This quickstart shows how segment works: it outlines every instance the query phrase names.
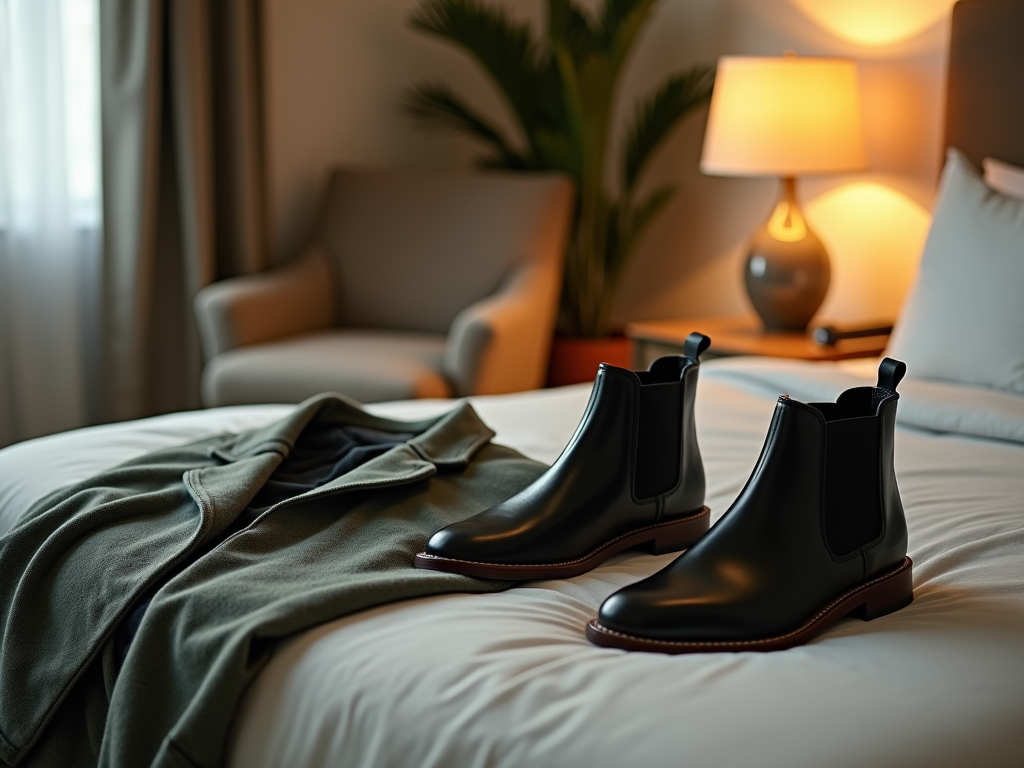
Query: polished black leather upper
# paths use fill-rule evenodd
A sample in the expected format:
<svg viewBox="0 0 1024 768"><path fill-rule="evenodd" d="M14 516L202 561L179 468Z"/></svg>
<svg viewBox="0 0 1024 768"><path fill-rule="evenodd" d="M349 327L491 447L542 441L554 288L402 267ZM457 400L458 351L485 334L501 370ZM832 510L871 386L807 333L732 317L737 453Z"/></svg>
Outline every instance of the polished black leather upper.
<svg viewBox="0 0 1024 768"><path fill-rule="evenodd" d="M699 366L695 358L679 356L658 359L647 372L637 373L605 364L600 365L589 403L574 436L552 467L530 486L504 502L469 519L439 531L428 542L426 553L447 558L502 564L535 564L561 562L582 556L618 536L647 525L691 514L703 508L705 480L694 427L693 404Z"/></svg>
<svg viewBox="0 0 1024 768"><path fill-rule="evenodd" d="M881 386L847 390L836 403L805 404L783 397L779 399L762 452L747 483L729 510L700 541L660 572L612 595L601 607L598 622L606 628L626 634L679 642L739 641L775 636L795 629L837 595L899 564L907 553L907 528L893 469L893 438L897 393Z"/></svg>

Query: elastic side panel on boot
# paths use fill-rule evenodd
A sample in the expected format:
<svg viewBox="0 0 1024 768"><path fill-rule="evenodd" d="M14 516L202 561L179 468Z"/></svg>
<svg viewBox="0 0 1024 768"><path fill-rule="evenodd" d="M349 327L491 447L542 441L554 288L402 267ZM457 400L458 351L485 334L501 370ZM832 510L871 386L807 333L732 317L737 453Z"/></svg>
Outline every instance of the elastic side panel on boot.
<svg viewBox="0 0 1024 768"><path fill-rule="evenodd" d="M681 384L677 381L668 383L640 386L640 408L634 484L634 495L640 499L647 499L667 492L676 486L680 466Z"/></svg>
<svg viewBox="0 0 1024 768"><path fill-rule="evenodd" d="M871 416L828 422L826 426L827 436L824 503L824 520L826 540L831 551L838 556L849 554L877 538L882 531L882 514L880 494L879 418Z"/></svg>

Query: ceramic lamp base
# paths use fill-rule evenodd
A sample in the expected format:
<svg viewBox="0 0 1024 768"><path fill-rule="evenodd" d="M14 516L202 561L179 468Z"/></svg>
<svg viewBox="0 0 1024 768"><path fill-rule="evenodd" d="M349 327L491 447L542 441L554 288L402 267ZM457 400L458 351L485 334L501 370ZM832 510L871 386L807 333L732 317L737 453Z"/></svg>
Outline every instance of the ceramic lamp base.
<svg viewBox="0 0 1024 768"><path fill-rule="evenodd" d="M806 224L796 204L794 179L787 178L783 180L783 193L771 218L755 237L744 265L744 282L751 302L768 330L783 331L804 331L824 300L830 280L830 267L827 252L822 242Z"/></svg>

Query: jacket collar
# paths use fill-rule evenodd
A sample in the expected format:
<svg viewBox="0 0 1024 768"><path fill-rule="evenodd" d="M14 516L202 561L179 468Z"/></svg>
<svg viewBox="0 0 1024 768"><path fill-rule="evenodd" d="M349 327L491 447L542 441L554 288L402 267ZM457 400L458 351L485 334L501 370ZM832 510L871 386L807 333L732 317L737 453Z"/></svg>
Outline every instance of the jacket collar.
<svg viewBox="0 0 1024 768"><path fill-rule="evenodd" d="M482 421L468 402L462 401L449 411L430 419L415 421L401 421L373 415L364 410L358 403L340 394L322 394L309 399L298 405L293 412L281 419L264 427L244 432L221 443L215 450L216 455L228 462L271 451L287 456L304 429L315 420L328 420L351 426L416 435L407 442L423 459L442 466L458 466L467 464L479 448L494 437L494 432Z"/></svg>
<svg viewBox="0 0 1024 768"><path fill-rule="evenodd" d="M482 421L468 402L461 402L449 411L431 419L409 422L389 419L369 414L353 401L340 394L318 395L300 404L292 413L272 424L231 437L212 448L210 452L226 464L188 472L186 482L203 512L233 517L241 511L290 452L304 429L316 420L329 420L345 425L406 434L412 433L414 437L347 473L315 489L296 497L293 501L320 495L364 488L404 484L431 476L441 468L457 469L467 465L479 449L494 437L494 432Z"/></svg>

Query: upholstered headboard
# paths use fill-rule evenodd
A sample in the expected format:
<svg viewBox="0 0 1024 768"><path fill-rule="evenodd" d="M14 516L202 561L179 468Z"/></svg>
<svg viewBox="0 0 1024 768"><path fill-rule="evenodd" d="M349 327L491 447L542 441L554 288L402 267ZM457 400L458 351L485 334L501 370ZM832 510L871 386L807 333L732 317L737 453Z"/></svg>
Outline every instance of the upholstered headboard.
<svg viewBox="0 0 1024 768"><path fill-rule="evenodd" d="M956 146L979 168L984 157L990 156L1018 166L1024 166L1024 0L960 0L953 9L950 50L944 146Z"/></svg>

